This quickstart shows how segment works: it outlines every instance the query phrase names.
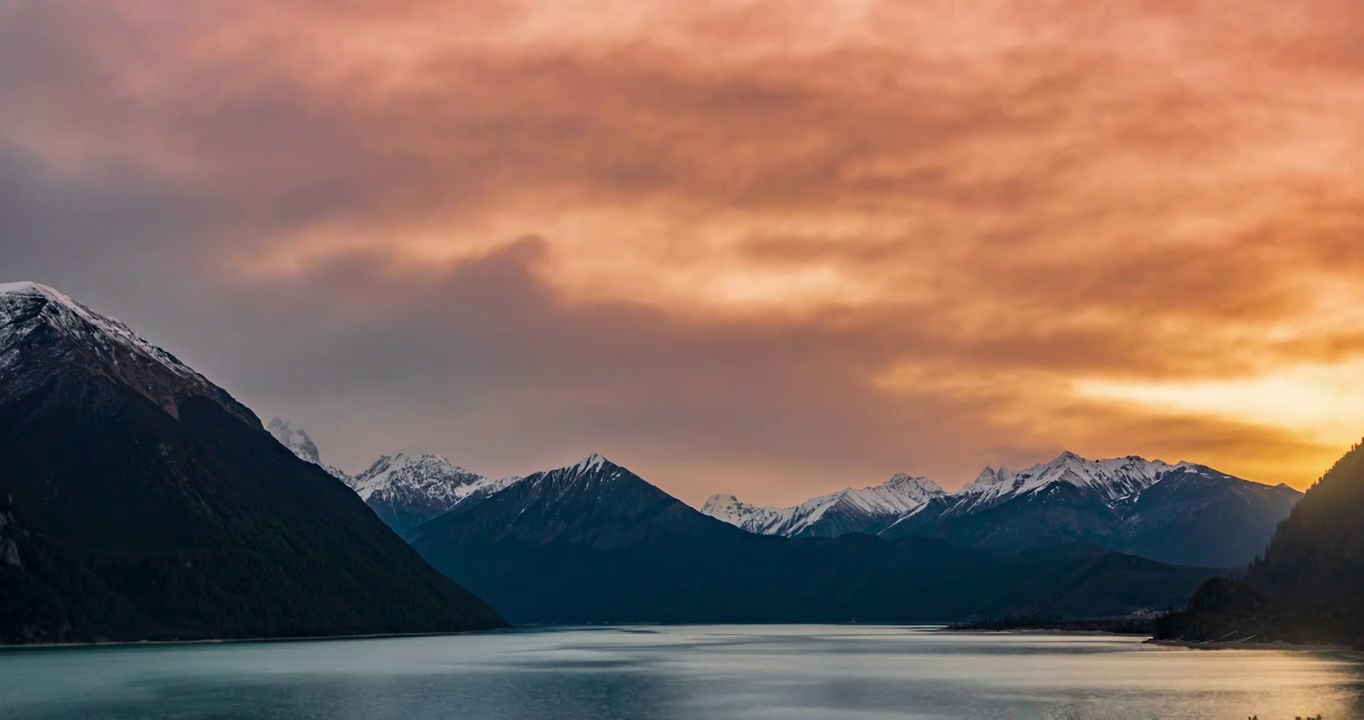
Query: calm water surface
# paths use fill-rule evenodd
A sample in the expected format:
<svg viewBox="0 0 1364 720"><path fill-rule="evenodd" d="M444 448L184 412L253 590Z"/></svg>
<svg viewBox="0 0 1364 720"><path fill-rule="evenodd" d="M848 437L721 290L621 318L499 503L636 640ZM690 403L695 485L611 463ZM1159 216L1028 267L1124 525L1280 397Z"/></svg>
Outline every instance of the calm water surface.
<svg viewBox="0 0 1364 720"><path fill-rule="evenodd" d="M952 634L897 627L734 626L541 630L451 637L181 646L16 650L0 651L0 718L295 718L419 720L425 718L517 719L720 718L1220 718L1242 720L1255 713L1263 720L1321 713L1328 718L1364 718L1364 668L1347 657L1256 650L1204 652L1150 647L1135 639L1087 636Z"/></svg>

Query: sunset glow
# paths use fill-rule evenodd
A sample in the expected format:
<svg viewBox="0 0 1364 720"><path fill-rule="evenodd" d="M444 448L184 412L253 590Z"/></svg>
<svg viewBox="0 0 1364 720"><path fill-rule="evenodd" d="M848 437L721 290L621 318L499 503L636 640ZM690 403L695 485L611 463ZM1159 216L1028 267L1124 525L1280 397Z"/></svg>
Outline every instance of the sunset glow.
<svg viewBox="0 0 1364 720"><path fill-rule="evenodd" d="M172 16L156 1L0 0L0 279L37 279L98 303L203 370L263 415L282 414L305 426L342 467L397 450L433 451L491 475L525 472L600 450L689 502L721 490L780 504L909 471L957 488L987 464L1028 465L1067 449L1089 456L1135 455L1201 462L1261 482L1307 486L1364 431L1364 3L1354 0L912 2L380 0L186 3Z"/></svg>

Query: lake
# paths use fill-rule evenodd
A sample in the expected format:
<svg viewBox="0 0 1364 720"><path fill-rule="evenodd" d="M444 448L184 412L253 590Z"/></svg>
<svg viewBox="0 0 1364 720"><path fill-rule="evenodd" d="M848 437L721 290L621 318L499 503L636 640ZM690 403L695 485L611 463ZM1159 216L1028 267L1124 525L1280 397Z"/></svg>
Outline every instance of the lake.
<svg viewBox="0 0 1364 720"><path fill-rule="evenodd" d="M1039 634L959 634L912 628L859 626L688 626L526 630L459 636L352 640L0 650L0 718L285 718L418 720L425 718L517 719L710 718L1222 718L1242 720L1255 713L1263 720L1321 713L1328 718L1364 717L1364 666L1344 656L1262 650L1202 651L1153 647L1134 638Z"/></svg>

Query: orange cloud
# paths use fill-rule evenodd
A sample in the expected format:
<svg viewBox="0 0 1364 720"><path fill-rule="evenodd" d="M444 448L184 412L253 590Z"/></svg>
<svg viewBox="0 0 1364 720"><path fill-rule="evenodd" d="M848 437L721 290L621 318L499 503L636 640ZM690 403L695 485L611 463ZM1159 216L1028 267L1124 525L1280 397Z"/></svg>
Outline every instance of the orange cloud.
<svg viewBox="0 0 1364 720"><path fill-rule="evenodd" d="M609 421L584 436L547 426L522 441L546 447L617 442L671 488L691 498L745 484L780 502L899 470L939 473L952 486L985 460L1033 461L1054 449L1201 459L1259 479L1305 486L1358 431L1345 402L1291 421L1235 398L1270 386L1283 403L1348 389L1364 353L1364 122L1364 7L1353 0L1214 2L821 2L433 2L161 3L21 3L0 11L0 148L40 186L70 192L76 211L23 214L30 236L58 246L79 208L108 209L130 175L140 184L126 235L103 243L106 256L138 252L137 232L168 238L228 296L259 294L321 306L336 333L316 340L347 348L393 308L320 281L363 259L379 270L355 275L370 292L440 304L463 297L458 313L492 313L462 291L471 271L507 263L540 312L581 330L580 341L635 359L640 367L565 343L558 354L614 371L613 379L528 371L521 381L480 365L452 386L484 383L502 393L422 417L425 426L466 433L474 425L512 431L528 412L576 418L609 411L576 390L587 385L623 403L639 436ZM385 428L349 422L344 430L369 452L416 430L400 420L412 399L394 400ZM530 310L506 319L505 363L549 330ZM466 462L519 472L511 443ZM602 340L613 331L631 334L670 357ZM268 365L240 368L242 386L267 388ZM491 445L430 438L449 454L484 452ZM749 422L722 435L702 429L726 413ZM414 333L389 341L412 352L441 341ZM296 399L294 415L323 417L319 400ZM267 321L237 331L271 335ZM380 361L350 380L383 372ZM486 302L510 302L492 287Z"/></svg>

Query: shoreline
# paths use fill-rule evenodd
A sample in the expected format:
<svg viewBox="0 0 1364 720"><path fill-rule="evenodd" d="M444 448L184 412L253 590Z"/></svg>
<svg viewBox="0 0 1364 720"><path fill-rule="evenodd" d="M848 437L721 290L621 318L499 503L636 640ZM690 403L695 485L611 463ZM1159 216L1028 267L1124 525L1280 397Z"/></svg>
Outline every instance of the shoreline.
<svg viewBox="0 0 1364 720"><path fill-rule="evenodd" d="M1095 629L1031 627L1027 628L962 628L942 627L937 632L964 634L985 634L1052 635L1101 636L1137 638L1151 638L1149 633L1124 632L1111 630Z"/></svg>
<svg viewBox="0 0 1364 720"><path fill-rule="evenodd" d="M1284 641L1251 641L1247 642L1227 641L1223 642L1211 641L1204 642L1181 640L1158 639L1147 633L1126 633L1112 630L1067 628L1038 627L1001 628L997 629L942 627L937 632L972 634L1004 634L1027 635L1044 634L1055 635L1100 636L1135 638L1146 637L1142 644L1160 647L1196 650L1269 650L1346 655L1356 659L1364 660L1364 650L1359 650L1346 645L1292 643Z"/></svg>
<svg viewBox="0 0 1364 720"><path fill-rule="evenodd" d="M149 640L6 644L0 644L0 653L15 650L27 650L87 648L149 647L163 646L210 645L286 642L314 642L383 639L462 636L498 632L514 629L509 627L444 632L380 633L344 635L232 638L216 638L189 640Z"/></svg>
<svg viewBox="0 0 1364 720"><path fill-rule="evenodd" d="M1350 655L1359 658L1364 658L1364 652L1344 645L1317 644L1298 644L1281 641L1242 642L1230 641L1223 642L1211 641L1204 642L1150 638L1143 643L1155 646L1196 650L1270 650L1340 654Z"/></svg>

